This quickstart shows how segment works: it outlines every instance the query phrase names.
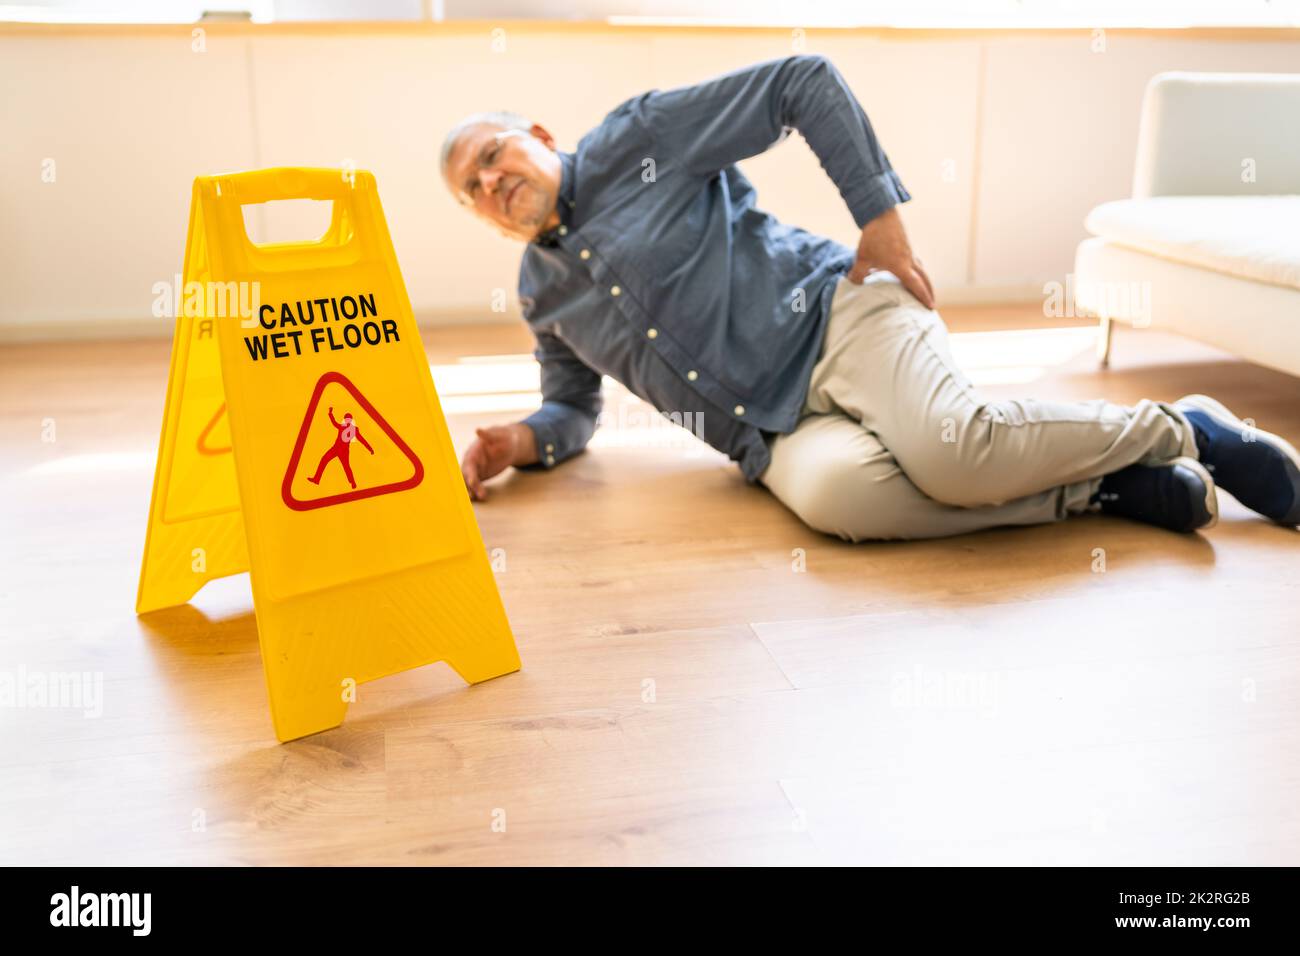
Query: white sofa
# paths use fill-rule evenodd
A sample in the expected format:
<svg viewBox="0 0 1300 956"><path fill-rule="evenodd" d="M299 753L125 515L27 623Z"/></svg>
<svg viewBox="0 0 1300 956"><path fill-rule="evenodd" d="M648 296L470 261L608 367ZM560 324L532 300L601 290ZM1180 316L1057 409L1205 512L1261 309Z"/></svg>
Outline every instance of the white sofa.
<svg viewBox="0 0 1300 956"><path fill-rule="evenodd" d="M1073 287L1077 311L1100 319L1099 358L1108 362L1113 320L1169 329L1272 368L1300 376L1300 74L1163 73L1149 82L1143 104L1132 198L1096 206L1084 221L1092 236L1078 246Z"/></svg>

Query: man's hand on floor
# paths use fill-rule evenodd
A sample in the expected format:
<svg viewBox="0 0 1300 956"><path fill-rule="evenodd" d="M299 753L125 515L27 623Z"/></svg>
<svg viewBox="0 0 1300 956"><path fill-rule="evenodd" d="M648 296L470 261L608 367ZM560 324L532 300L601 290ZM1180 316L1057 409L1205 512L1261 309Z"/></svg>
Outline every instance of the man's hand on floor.
<svg viewBox="0 0 1300 956"><path fill-rule="evenodd" d="M468 490L472 498L477 501L487 500L487 489L483 483L513 465L522 465L537 461L535 434L530 427L522 423L476 428L476 438L466 451L462 460L462 473Z"/></svg>
<svg viewBox="0 0 1300 956"><path fill-rule="evenodd" d="M935 298L930 280L918 259L914 256L898 210L894 207L869 222L862 231L854 264L848 276L849 280L860 284L871 272L888 271L898 278L904 286L929 309L935 308Z"/></svg>

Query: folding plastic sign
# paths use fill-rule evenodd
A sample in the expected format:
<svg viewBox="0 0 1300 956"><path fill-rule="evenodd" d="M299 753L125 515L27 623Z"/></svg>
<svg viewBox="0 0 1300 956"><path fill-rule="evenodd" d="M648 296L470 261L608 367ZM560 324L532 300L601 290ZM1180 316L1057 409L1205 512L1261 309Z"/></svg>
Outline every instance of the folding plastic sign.
<svg viewBox="0 0 1300 956"><path fill-rule="evenodd" d="M519 657L460 472L371 174L360 171L282 168L195 179L167 396L136 610L139 614L188 602L207 581L249 570L273 725L280 741L290 740L336 726L344 720L350 689L366 681L441 660L472 684L520 669ZM242 206L286 199L332 201L331 225L317 241L258 245L248 239Z"/></svg>

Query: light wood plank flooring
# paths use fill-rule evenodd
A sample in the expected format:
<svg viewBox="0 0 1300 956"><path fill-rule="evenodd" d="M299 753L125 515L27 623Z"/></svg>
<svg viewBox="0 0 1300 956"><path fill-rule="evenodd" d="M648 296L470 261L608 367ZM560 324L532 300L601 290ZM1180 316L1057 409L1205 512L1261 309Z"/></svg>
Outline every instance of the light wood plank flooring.
<svg viewBox="0 0 1300 956"><path fill-rule="evenodd" d="M849 545L811 533L710 449L637 426L635 414L604 432L593 449L553 473L505 475L476 511L488 547L504 549L499 584L525 661L522 672L467 689L443 664L364 685L342 728L283 746L272 735L246 576L211 584L192 605L137 619L132 610L167 369L166 342L0 347L0 672L102 672L103 716L73 710L0 706L0 863L554 864L959 863L1275 864L1300 862L1300 535L1258 520L1225 496L1221 525L1204 536L1180 536L1100 517L925 543ZM1207 391L1265 427L1300 442L1300 382L1160 332L1117 331L1112 369L1096 369L1085 324L1057 333L1024 309L945 309L958 346L990 393L1129 400ZM426 329L458 447L483 423L514 418L532 401L522 326ZM611 385L610 407L638 408ZM41 441L44 420L55 420L57 441ZM1035 329L1016 335L980 335L1006 326Z"/></svg>

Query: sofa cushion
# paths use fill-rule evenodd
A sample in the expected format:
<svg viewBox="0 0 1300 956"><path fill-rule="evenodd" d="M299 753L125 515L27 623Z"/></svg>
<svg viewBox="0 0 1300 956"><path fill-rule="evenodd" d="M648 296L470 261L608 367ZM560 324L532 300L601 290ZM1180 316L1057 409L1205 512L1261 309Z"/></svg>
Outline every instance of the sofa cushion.
<svg viewBox="0 0 1300 956"><path fill-rule="evenodd" d="M1085 221L1085 226L1095 236L1169 260L1251 280L1300 289L1300 195L1277 196L1166 196L1108 202L1094 208Z"/></svg>

